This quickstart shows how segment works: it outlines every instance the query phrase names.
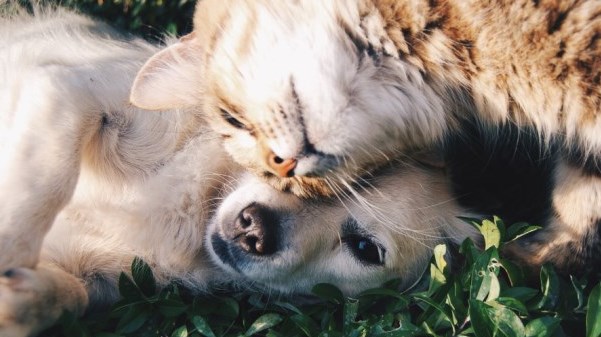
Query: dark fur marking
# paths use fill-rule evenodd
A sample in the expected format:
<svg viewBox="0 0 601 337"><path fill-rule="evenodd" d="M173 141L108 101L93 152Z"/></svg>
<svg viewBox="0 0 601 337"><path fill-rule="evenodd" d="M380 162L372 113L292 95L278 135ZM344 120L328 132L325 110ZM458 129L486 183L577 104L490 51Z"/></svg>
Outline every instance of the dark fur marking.
<svg viewBox="0 0 601 337"><path fill-rule="evenodd" d="M431 32L437 29L441 29L445 23L446 21L446 17L443 17L427 22L424 28L424 33L427 35L431 34Z"/></svg>
<svg viewBox="0 0 601 337"><path fill-rule="evenodd" d="M355 48L356 53L358 58L362 58L363 53L368 47L368 43L354 32L344 20L338 18L338 23L342 28L346 36Z"/></svg>
<svg viewBox="0 0 601 337"><path fill-rule="evenodd" d="M589 227L584 235L575 241L571 241L563 245L553 247L551 254L547 258L555 264L558 271L564 274L571 274L578 277L587 276L596 282L601 278L601 272L598 267L601 265L601 219L591 220Z"/></svg>
<svg viewBox="0 0 601 337"><path fill-rule="evenodd" d="M565 41L561 40L559 45L559 49L557 53L556 52L556 57L558 58L562 58L564 56L565 52L565 50L566 46Z"/></svg>
<svg viewBox="0 0 601 337"><path fill-rule="evenodd" d="M535 131L515 127L510 124L498 127L483 127L474 121L463 121L460 132L448 137L445 150L447 165L453 192L462 206L481 213L499 216L509 224L520 221L527 221L534 224L545 224L551 213L551 202L553 169L557 151L554 143L550 149L544 149Z"/></svg>
<svg viewBox="0 0 601 337"><path fill-rule="evenodd" d="M598 156L592 155L587 155L577 148L574 148L569 151L563 155L568 165L580 169L583 174L591 176L596 176L601 178L601 160Z"/></svg>
<svg viewBox="0 0 601 337"><path fill-rule="evenodd" d="M560 82L562 82L566 79L569 74L569 72L568 68L569 67L563 66L559 74L557 75L556 80Z"/></svg>
<svg viewBox="0 0 601 337"><path fill-rule="evenodd" d="M601 276L601 272L598 268L601 264L601 219L597 219L597 220L593 222L587 233L585 237L584 243L586 260L585 263L590 269L598 274L597 277Z"/></svg>
<svg viewBox="0 0 601 337"><path fill-rule="evenodd" d="M294 106L296 110L299 124L300 124L303 135L303 142L304 140L303 148L304 152L311 153L311 149L314 149L314 145L309 141L304 120L303 105L301 101L295 86L294 79L290 77L290 88L292 99L293 97Z"/></svg>
<svg viewBox="0 0 601 337"><path fill-rule="evenodd" d="M109 117L107 113L103 114L100 122L101 124L101 129L103 129L109 126L111 122Z"/></svg>
<svg viewBox="0 0 601 337"><path fill-rule="evenodd" d="M548 31L548 34L552 34L561 29L561 27L565 20L568 14L568 12L559 12L556 17L550 16Z"/></svg>
<svg viewBox="0 0 601 337"><path fill-rule="evenodd" d="M414 54L413 39L411 32L412 31L408 28L403 28L401 31L403 35L403 37L408 48L408 53L406 54L410 55Z"/></svg>
<svg viewBox="0 0 601 337"><path fill-rule="evenodd" d="M380 51L375 49L373 45L370 43L367 48L366 53L369 58L373 61L376 66L380 66L382 63L382 57L383 53Z"/></svg>
<svg viewBox="0 0 601 337"><path fill-rule="evenodd" d="M587 46L586 49L592 49L596 47L597 45L598 40L601 38L601 36L599 32L595 32L592 37L591 37Z"/></svg>

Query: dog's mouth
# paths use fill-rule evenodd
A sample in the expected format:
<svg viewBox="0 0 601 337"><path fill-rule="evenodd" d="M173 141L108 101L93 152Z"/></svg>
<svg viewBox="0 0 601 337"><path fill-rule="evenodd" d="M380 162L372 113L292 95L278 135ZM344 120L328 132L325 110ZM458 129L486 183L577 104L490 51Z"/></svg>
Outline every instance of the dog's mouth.
<svg viewBox="0 0 601 337"><path fill-rule="evenodd" d="M229 245L227 241L222 238L218 233L213 233L211 236L211 245L214 252L218 259L224 264L230 267L238 273L242 274L242 272L237 265L236 261L241 261L242 257L240 253L236 253L231 251ZM233 255L239 255L236 257Z"/></svg>

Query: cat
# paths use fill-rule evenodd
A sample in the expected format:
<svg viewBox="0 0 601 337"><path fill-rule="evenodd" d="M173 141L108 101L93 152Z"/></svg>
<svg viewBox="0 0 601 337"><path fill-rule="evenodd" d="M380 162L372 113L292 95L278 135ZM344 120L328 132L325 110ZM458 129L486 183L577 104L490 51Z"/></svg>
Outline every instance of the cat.
<svg viewBox="0 0 601 337"><path fill-rule="evenodd" d="M52 324L66 310L79 314L117 301L119 273L127 272L136 255L150 264L159 288L175 281L197 294L227 287L287 295L308 295L313 284L327 282L339 286L347 296L401 276L403 289L412 285L422 275L435 245L446 242L456 244L469 237L479 241L474 228L454 216L471 214L456 203L442 169L392 161L358 191L355 198L327 199L304 199L277 190L256 177L245 173L221 148L221 139L207 128L202 110L186 109L153 113L129 106L127 99L132 81L145 60L159 48L140 39L124 35L99 22L65 10L35 7L36 15L28 15L12 3L17 9L3 11L0 17L0 206L0 335L10 337L33 336Z"/></svg>
<svg viewBox="0 0 601 337"><path fill-rule="evenodd" d="M493 135L505 125L534 129L542 148L533 151L559 151L550 181L553 217L544 229L515 249L534 266L551 260L566 271L573 261L589 261L601 250L601 123L600 114L601 94L601 2L595 1L547 0L490 1L460 0L434 1L419 0L245 1L202 0L196 7L193 33L149 59L135 80L130 97L132 104L148 109L201 106L212 128L221 135L225 150L238 162L278 188L305 197L340 194L358 184L376 168L397 156L419 156L422 151L435 147L442 155L423 158L427 161L453 160L445 146L462 133L467 122Z"/></svg>

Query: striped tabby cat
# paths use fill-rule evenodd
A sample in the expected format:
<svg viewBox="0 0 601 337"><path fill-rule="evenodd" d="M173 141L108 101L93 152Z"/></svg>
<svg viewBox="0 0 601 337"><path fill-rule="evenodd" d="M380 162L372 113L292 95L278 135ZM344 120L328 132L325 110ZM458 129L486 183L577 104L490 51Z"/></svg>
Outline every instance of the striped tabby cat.
<svg viewBox="0 0 601 337"><path fill-rule="evenodd" d="M313 1L251 0L246 1L202 0L196 9L194 33L154 56L139 73L131 94L131 101L142 108L155 109L200 105L206 110L213 128L222 136L224 146L234 159L272 182L278 188L303 196L341 194L364 176L393 158L442 144L447 136L459 134L464 120L473 119L486 130L509 123L534 129L543 146L557 144L558 157L552 178L552 211L548 227L515 250L535 265L551 259L563 267L599 254L601 210L601 1L538 0L494 1L458 0L347 0Z"/></svg>

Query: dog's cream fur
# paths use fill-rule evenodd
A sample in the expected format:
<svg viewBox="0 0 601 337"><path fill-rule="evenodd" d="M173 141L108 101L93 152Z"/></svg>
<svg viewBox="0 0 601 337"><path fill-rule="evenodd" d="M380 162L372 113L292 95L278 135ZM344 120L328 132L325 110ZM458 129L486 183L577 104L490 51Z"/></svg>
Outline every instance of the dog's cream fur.
<svg viewBox="0 0 601 337"><path fill-rule="evenodd" d="M204 128L202 112L189 110L150 113L130 106L127 101L130 85L140 65L158 49L141 40L121 36L105 25L62 10L49 10L34 17L18 13L0 18L0 300L0 336L24 336L38 333L67 309L80 314L90 306L114 301L117 296L116 283L120 272L127 271L134 256L140 256L151 265L160 287L175 280L199 293L227 283L269 292L304 295L316 282L331 282L351 294L399 276L406 287L416 281L425 267L433 246L444 241L457 242L475 233L472 228L453 217L462 213L451 197L442 171L397 163L368 182L368 186L351 198L309 201L279 191L249 175L243 175L221 150L220 139ZM272 219L257 217L242 230L234 226L251 204L278 216ZM371 254L367 261L360 256L365 248ZM269 252L258 245L270 243Z"/></svg>

